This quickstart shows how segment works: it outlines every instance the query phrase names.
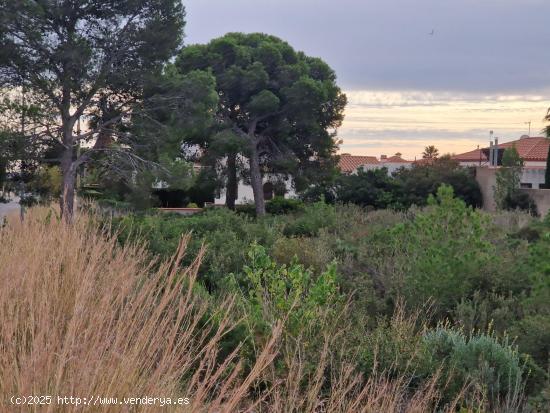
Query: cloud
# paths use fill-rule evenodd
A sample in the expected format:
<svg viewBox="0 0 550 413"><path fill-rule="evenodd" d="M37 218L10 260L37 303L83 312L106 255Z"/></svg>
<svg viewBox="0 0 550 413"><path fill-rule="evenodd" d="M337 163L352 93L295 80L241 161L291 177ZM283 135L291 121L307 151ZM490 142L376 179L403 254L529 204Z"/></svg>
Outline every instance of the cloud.
<svg viewBox="0 0 550 413"><path fill-rule="evenodd" d="M550 13L550 2L544 0L271 0L185 0L188 15L187 42L206 42L229 31L265 32L279 36L307 54L323 57L336 71L341 84L347 89L362 90L419 90L523 94L528 91L535 93L550 86L550 54L546 43L550 33L547 17ZM434 29L434 36L428 35Z"/></svg>
<svg viewBox="0 0 550 413"><path fill-rule="evenodd" d="M204 43L229 31L264 32L278 36L309 55L321 57L335 69L339 83L347 92L349 100L344 123L338 134L344 139L343 151L369 155L373 151L395 153L397 148L410 158L420 155L425 145L434 143L443 152L462 152L488 143L490 129L504 141L515 139L528 131L525 122L532 121L532 135L538 135L544 124L542 120L550 104L550 52L548 52L550 1L545 0L232 0L185 0L188 24L186 30L188 43Z"/></svg>
<svg viewBox="0 0 550 413"><path fill-rule="evenodd" d="M348 91L349 105L344 123L338 134L343 140L342 151L368 155L373 148L389 153L394 153L397 149L411 158L419 156L426 145L434 144L440 148L441 152L463 152L474 149L478 145L485 146L488 142L490 129L503 141L513 140L528 132L529 125L525 123L531 121L531 136L539 135L545 124L543 119L550 105L550 100L538 95L490 95L470 93L455 94L439 92L411 91L407 92L383 91L374 92L366 91Z"/></svg>

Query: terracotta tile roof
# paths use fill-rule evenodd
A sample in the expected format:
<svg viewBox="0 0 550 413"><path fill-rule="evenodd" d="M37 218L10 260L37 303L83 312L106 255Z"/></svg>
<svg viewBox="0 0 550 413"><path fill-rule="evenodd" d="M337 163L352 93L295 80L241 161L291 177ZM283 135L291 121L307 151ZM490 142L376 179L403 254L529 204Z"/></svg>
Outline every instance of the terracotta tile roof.
<svg viewBox="0 0 550 413"><path fill-rule="evenodd" d="M367 164L380 164L376 157L372 156L359 156L348 154L341 154L340 157L338 166L342 172L346 173L350 173L356 170L359 166Z"/></svg>
<svg viewBox="0 0 550 413"><path fill-rule="evenodd" d="M434 163L434 159L426 158L420 158L414 161L413 160L413 164L418 165L430 165Z"/></svg>
<svg viewBox="0 0 550 413"><path fill-rule="evenodd" d="M546 138L542 137L529 137L510 142L499 144L499 148L510 148L514 144L520 156L526 161L546 161L548 153L548 149L550 144L550 140Z"/></svg>
<svg viewBox="0 0 550 413"><path fill-rule="evenodd" d="M472 151L457 155L453 155L452 158L453 160L465 162L470 162L479 161L486 162L488 161L487 157L483 151L482 149L476 149Z"/></svg>
<svg viewBox="0 0 550 413"><path fill-rule="evenodd" d="M385 162L396 163L411 163L414 161L410 161L406 160L399 156L395 155L384 160Z"/></svg>
<svg viewBox="0 0 550 413"><path fill-rule="evenodd" d="M520 139L508 142L500 143L498 145L500 149L506 149L515 145L521 158L525 161L546 161L550 144L550 139L543 137L524 137ZM483 148L461 154L455 155L452 158L459 161L479 161L481 152L482 161L487 161L487 158L483 151L488 151L489 148Z"/></svg>

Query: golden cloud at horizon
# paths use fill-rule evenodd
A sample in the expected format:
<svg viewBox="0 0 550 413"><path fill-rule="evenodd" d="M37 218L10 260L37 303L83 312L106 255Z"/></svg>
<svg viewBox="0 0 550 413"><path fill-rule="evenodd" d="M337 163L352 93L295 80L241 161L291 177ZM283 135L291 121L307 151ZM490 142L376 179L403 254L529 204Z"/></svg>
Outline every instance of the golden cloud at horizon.
<svg viewBox="0 0 550 413"><path fill-rule="evenodd" d="M517 139L528 132L529 125L525 123L531 121L531 136L540 136L545 123L543 119L550 105L550 95L484 95L423 92L419 91L400 92L390 91L346 91L349 101L343 126L339 129L338 134L343 141L341 152L366 155L392 154L399 151L410 159L420 156L424 147L428 145L436 145L442 153L459 153L488 145L490 129L503 142Z"/></svg>

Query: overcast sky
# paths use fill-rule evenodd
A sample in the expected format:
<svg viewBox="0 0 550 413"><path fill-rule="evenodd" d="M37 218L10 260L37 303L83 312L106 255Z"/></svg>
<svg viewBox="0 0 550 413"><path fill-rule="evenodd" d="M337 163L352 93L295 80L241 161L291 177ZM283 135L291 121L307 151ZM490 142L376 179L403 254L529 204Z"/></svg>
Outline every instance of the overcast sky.
<svg viewBox="0 0 550 413"><path fill-rule="evenodd" d="M184 0L187 10L186 43L204 43L229 31L264 32L278 36L309 55L321 57L336 71L339 84L348 94L350 103L346 112L346 120L339 133L344 140L342 151L370 155L401 152L410 157L420 155L423 146L433 143L439 146L442 152L458 152L486 144L490 129L507 142L528 131L527 121L532 121L532 136L539 135L543 125L542 119L550 103L550 26L547 22L550 11L550 0L232 0Z"/></svg>

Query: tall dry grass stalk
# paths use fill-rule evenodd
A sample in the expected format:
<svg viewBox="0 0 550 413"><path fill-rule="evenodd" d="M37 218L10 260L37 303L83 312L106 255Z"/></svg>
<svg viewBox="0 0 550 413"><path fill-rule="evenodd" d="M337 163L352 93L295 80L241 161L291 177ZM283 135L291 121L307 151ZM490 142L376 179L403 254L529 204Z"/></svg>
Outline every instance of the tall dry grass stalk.
<svg viewBox="0 0 550 413"><path fill-rule="evenodd" d="M69 227L48 215L45 209L33 209L23 222L13 219L0 232L0 381L1 411L43 411L54 412L91 411L159 411L160 407L97 406L88 408L53 403L48 406L16 406L8 404L10 396L47 395L87 398L100 397L189 397L191 405L176 408L163 408L162 411L234 411L246 402L250 385L271 362L276 352L275 345L281 329L277 326L251 372L243 378L237 358L238 348L224 360L219 360L219 342L234 327L228 315L233 305L231 297L224 301L215 314L210 313L207 303L192 291L204 251L200 252L190 267L181 269L179 265L190 237L183 237L177 252L172 260L156 266L146 260L145 246L135 245L120 247L114 238L94 229L89 220L83 217Z"/></svg>
<svg viewBox="0 0 550 413"><path fill-rule="evenodd" d="M368 378L357 372L354 356L343 356L342 347L352 346L348 338L345 317L330 320L321 312L316 322L324 325L323 329L322 346L314 363L314 370L308 369L307 351L308 343L306 338L298 337L293 345L283 347L281 351L286 373L281 377L274 368L266 369L267 380L276 384L269 395L266 406L265 412L290 413L308 412L371 413L419 413L430 412L438 408L440 412L455 412L458 399L446 406L438 406L441 396L438 388L439 372L434 372L433 376L418 388L412 390L410 375L392 376L389 372L381 370L376 363ZM414 334L414 325L418 320L414 317L408 319L398 305L398 310L392 320L398 329L406 330L408 334ZM343 309L343 316L348 309Z"/></svg>

